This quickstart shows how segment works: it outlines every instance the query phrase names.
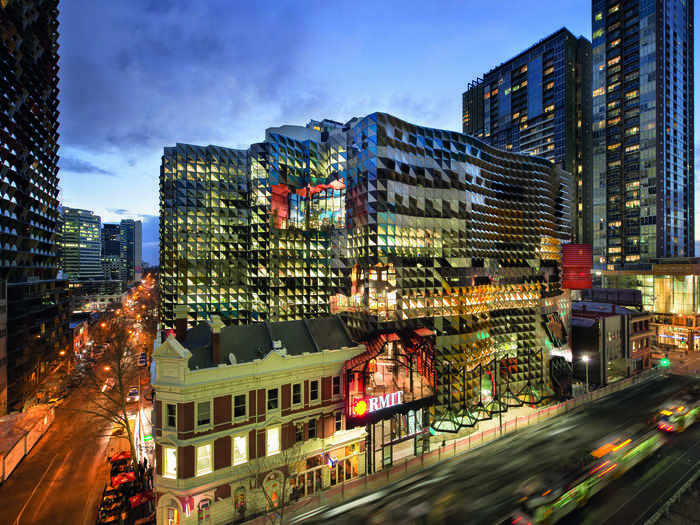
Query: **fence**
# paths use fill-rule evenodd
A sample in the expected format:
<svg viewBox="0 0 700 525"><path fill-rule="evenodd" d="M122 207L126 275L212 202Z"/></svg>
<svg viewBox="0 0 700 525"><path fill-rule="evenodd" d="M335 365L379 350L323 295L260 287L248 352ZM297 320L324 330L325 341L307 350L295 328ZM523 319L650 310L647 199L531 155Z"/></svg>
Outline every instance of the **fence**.
<svg viewBox="0 0 700 525"><path fill-rule="evenodd" d="M55 413L54 408L46 405L38 405L24 413L9 417L0 423L0 431L4 435L0 443L0 483L5 481L23 458L28 454L39 439L46 431L54 421Z"/></svg>

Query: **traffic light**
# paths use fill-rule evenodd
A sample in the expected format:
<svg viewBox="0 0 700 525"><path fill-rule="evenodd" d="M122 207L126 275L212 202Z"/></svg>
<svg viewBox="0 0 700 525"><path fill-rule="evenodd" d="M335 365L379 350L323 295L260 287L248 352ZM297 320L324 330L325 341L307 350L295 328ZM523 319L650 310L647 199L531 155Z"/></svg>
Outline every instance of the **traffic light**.
<svg viewBox="0 0 700 525"><path fill-rule="evenodd" d="M660 363L659 361L660 366L666 368L670 366L670 361L668 357L668 354L666 354L665 357L661 358Z"/></svg>

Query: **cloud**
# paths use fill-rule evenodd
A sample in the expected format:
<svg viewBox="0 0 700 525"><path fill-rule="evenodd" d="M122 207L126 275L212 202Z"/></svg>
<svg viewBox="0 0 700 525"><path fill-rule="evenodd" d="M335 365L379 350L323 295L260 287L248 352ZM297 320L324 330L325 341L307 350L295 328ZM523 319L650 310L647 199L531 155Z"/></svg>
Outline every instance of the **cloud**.
<svg viewBox="0 0 700 525"><path fill-rule="evenodd" d="M62 170L74 173L85 173L106 175L110 176L114 176L114 173L108 170L99 167L87 161L70 156L62 156L59 160L59 165Z"/></svg>
<svg viewBox="0 0 700 525"><path fill-rule="evenodd" d="M117 208L118 209L110 208L107 211L114 214L119 215L131 215L131 214L130 210Z"/></svg>
<svg viewBox="0 0 700 525"><path fill-rule="evenodd" d="M251 114L258 116L260 106L276 106L290 84L297 84L300 77L296 64L309 32L303 11L292 5L280 4L268 9L242 4L233 10L228 2L149 2L146 6L139 0L104 4L97 2L69 2L62 8L60 18L61 74L61 132L63 145L90 154L148 151L179 142L214 143L228 136L232 123L248 121Z"/></svg>

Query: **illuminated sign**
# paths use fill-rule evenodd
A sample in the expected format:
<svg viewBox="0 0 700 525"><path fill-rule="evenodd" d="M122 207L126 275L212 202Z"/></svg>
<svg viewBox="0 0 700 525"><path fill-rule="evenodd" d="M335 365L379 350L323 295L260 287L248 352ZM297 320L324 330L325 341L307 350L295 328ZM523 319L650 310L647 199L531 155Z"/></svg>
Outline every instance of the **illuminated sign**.
<svg viewBox="0 0 700 525"><path fill-rule="evenodd" d="M404 391L396 391L379 396L375 396L367 399L359 399L354 402L351 408L352 415L357 416L362 416L369 412L370 413L380 410L398 405L403 403Z"/></svg>

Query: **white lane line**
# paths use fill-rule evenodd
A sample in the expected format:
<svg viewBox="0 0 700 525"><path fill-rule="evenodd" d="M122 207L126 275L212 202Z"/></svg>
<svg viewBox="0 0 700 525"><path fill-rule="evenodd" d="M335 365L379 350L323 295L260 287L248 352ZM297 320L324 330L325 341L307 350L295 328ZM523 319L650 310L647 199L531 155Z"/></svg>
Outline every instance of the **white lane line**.
<svg viewBox="0 0 700 525"><path fill-rule="evenodd" d="M59 453L57 452L34 489L24 505L16 519L13 523L13 525L17 525L21 517L29 502L32 498L38 489L41 483L53 464Z"/></svg>

